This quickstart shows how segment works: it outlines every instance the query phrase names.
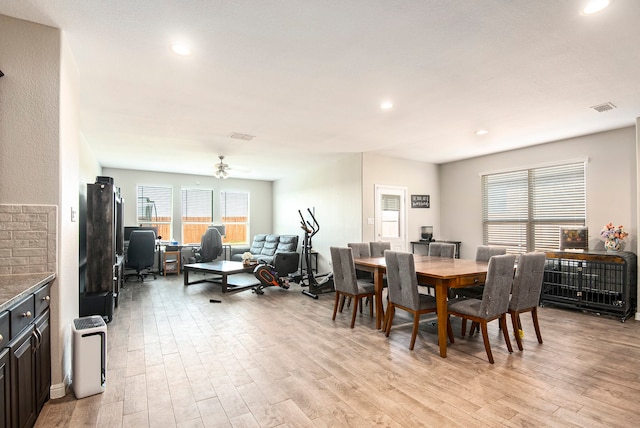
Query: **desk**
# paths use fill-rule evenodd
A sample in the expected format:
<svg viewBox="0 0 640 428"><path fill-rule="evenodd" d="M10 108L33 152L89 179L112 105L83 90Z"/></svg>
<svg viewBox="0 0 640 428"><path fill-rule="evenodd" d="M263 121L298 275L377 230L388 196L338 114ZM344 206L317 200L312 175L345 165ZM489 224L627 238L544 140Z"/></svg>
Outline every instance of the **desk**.
<svg viewBox="0 0 640 428"><path fill-rule="evenodd" d="M432 242L453 243L456 247L455 258L460 258L460 251L461 241L456 241L438 240L430 241ZM427 252L428 254L428 247L430 243L429 241L412 241L410 242L411 246L411 252L415 254L415 245L421 245L426 247Z"/></svg>
<svg viewBox="0 0 640 428"><path fill-rule="evenodd" d="M488 265L488 262L478 262L474 260L444 258L428 256L414 255L414 262L419 283L432 285L435 287L438 323L438 340L441 357L445 358L447 350L447 303L448 289L472 286L485 282ZM382 300L383 276L386 270L386 265L384 257L377 258L358 258L354 260L356 269L367 271L374 274L376 313L376 328L380 329L382 324L383 310Z"/></svg>

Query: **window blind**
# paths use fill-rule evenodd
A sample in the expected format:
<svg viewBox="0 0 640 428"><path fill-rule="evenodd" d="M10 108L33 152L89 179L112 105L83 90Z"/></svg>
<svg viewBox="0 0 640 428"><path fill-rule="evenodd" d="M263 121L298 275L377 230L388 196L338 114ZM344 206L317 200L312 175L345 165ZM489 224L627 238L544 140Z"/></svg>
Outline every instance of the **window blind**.
<svg viewBox="0 0 640 428"><path fill-rule="evenodd" d="M483 240L485 245L499 245L507 247L509 252L517 253L538 250L543 251L559 248L559 234L560 226L584 226L586 222L586 201L585 162L575 163L486 175L482 175L482 202Z"/></svg>
<svg viewBox="0 0 640 428"><path fill-rule="evenodd" d="M181 189L181 211L182 233L182 241L185 243L199 243L208 226L213 223L213 190L209 189Z"/></svg>
<svg viewBox="0 0 640 428"><path fill-rule="evenodd" d="M172 187L149 186L139 185L137 188L137 223L144 226L153 226L158 228L158 235L164 239L169 239L172 235Z"/></svg>
<svg viewBox="0 0 640 428"><path fill-rule="evenodd" d="M249 241L248 233L249 217L249 194L242 192L220 192L220 205L221 219L222 223L225 227L225 234L226 232L225 242L231 244L247 244Z"/></svg>

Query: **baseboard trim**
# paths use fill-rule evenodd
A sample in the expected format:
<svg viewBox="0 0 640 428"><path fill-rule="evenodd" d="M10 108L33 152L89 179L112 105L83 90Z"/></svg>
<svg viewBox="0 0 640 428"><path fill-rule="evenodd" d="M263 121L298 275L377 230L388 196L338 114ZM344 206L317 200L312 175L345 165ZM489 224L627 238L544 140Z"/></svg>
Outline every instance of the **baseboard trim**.
<svg viewBox="0 0 640 428"><path fill-rule="evenodd" d="M50 391L50 398L53 399L59 399L65 397L66 394L70 383L69 380L69 376L67 375L64 380L63 383L52 385L51 384Z"/></svg>
<svg viewBox="0 0 640 428"><path fill-rule="evenodd" d="M640 312L636 312L635 316L635 320L638 321L640 321Z"/></svg>

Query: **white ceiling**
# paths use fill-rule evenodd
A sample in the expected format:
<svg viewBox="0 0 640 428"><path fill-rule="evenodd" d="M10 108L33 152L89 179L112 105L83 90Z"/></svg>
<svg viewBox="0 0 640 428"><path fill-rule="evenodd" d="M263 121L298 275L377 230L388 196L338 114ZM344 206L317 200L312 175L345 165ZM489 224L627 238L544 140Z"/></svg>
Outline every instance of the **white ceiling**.
<svg viewBox="0 0 640 428"><path fill-rule="evenodd" d="M336 153L366 152L435 163L442 163L632 125L640 113L640 0L615 0L603 13L588 17L578 14L582 0L406 0L279 0L189 1L167 0L0 0L0 13L63 29L79 68L81 132L105 167L213 175L218 155L225 155L233 177L277 180L292 167L307 168ZM187 58L171 53L170 43L178 40L190 43L193 53ZM600 114L589 107L607 102L613 103L617 109ZM228 138L233 131L255 136L250 142ZM395 108L383 111L378 106L382 100L391 99ZM483 137L473 134L480 127L491 131Z"/></svg>

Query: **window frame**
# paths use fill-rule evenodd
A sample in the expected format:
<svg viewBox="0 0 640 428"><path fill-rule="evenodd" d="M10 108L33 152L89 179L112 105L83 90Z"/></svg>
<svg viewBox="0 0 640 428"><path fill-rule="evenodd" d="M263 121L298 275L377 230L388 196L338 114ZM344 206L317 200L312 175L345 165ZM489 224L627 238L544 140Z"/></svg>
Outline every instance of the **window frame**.
<svg viewBox="0 0 640 428"><path fill-rule="evenodd" d="M138 184L136 187L136 220L138 225L148 227L156 227L158 231L157 239L170 240L173 235L173 189L171 186L153 185L142 185ZM168 200L163 202L168 208L168 221L158 221L159 217L155 200L153 201L155 214L155 220L151 219L150 220L140 215L142 211L141 204L145 202L141 198L145 198L144 193L144 189L149 189L148 191L152 194L160 189L168 190ZM163 233L168 230L167 234ZM148 196L145 197L149 200Z"/></svg>

